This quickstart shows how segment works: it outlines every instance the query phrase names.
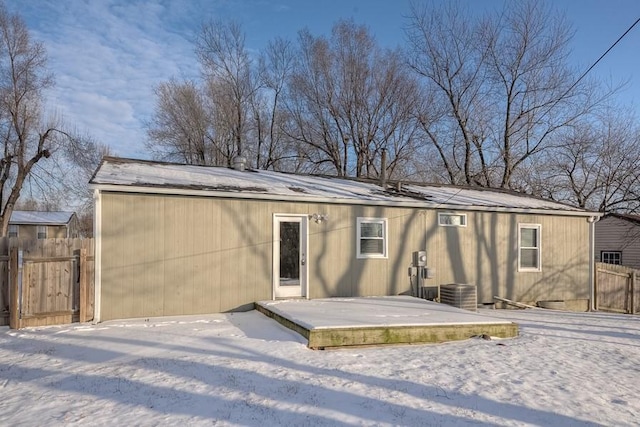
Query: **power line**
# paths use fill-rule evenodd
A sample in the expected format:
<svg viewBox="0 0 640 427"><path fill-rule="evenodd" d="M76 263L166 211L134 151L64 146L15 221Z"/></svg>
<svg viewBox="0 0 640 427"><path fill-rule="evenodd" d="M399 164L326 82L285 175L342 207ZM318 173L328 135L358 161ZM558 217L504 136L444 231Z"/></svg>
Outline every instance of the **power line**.
<svg viewBox="0 0 640 427"><path fill-rule="evenodd" d="M599 62L627 35L640 21L640 17L610 46L582 75L573 83L573 85L558 99L561 99L565 97Z"/></svg>

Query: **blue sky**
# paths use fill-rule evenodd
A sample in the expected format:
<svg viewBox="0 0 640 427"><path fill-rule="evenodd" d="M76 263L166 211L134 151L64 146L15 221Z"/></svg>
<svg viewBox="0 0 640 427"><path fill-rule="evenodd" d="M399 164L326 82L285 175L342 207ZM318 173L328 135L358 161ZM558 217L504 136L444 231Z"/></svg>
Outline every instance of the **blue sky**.
<svg viewBox="0 0 640 427"><path fill-rule="evenodd" d="M256 52L274 37L294 39L299 30L306 27L315 35L328 35L333 24L343 18L367 25L381 45L391 47L404 44L403 30L410 7L410 0L179 0L5 0L8 11L19 13L25 20L34 38L44 43L48 53L50 69L56 76L56 87L48 95L49 106L66 121L111 147L114 154L127 157L146 158L144 122L152 115L154 103L153 86L172 77L193 77L199 73L193 50L193 40L202 22L212 18L233 19L241 23L247 35L247 47ZM566 13L576 32L571 47L573 65L584 71L640 16L640 0L554 0L551 5ZM614 84L624 81L629 83L617 97L623 105L637 110L640 105L640 24L638 24L590 74ZM477 13L502 7L503 0L461 0L462 5Z"/></svg>

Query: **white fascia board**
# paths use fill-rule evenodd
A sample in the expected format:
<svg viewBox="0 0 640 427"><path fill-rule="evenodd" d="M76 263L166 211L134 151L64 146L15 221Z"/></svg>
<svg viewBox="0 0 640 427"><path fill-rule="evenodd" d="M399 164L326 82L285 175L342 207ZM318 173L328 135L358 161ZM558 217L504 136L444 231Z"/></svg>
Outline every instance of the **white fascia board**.
<svg viewBox="0 0 640 427"><path fill-rule="evenodd" d="M452 204L437 204L418 201L377 200L328 198L298 195L280 195L243 192L241 191L235 192L208 190L185 189L165 187L153 187L105 184L89 184L89 188L105 192L112 192L146 194L178 195L233 199L316 203L350 205L379 206L416 208L420 209L487 212L526 214L535 215L549 215L583 217L587 218L594 217L599 218L605 214L599 212L566 210L508 207L499 207Z"/></svg>
<svg viewBox="0 0 640 427"><path fill-rule="evenodd" d="M11 222L8 224L12 225L16 225L35 226L66 226L70 223L68 222L64 223L48 222Z"/></svg>

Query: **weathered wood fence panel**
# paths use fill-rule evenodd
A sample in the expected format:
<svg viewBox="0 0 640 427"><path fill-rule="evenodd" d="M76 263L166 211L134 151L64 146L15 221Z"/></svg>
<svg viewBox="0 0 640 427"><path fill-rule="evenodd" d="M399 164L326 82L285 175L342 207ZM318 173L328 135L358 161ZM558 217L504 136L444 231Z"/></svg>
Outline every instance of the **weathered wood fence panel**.
<svg viewBox="0 0 640 427"><path fill-rule="evenodd" d="M0 325L9 325L9 271L8 249L9 239L5 238L0 240Z"/></svg>
<svg viewBox="0 0 640 427"><path fill-rule="evenodd" d="M0 325L9 323L12 328L70 323L80 321L90 321L93 317L93 270L93 239L44 239L29 241L24 241L14 238L0 238L0 315Z"/></svg>
<svg viewBox="0 0 640 427"><path fill-rule="evenodd" d="M595 286L596 298L596 309L599 310L634 314L640 312L640 270L622 266L603 263L596 263L596 282Z"/></svg>
<svg viewBox="0 0 640 427"><path fill-rule="evenodd" d="M94 316L94 297L95 293L94 278L95 264L94 262L93 241L92 239L90 248L85 247L77 251L80 260L79 271L79 281L78 285L79 299L79 322L86 322L92 320Z"/></svg>

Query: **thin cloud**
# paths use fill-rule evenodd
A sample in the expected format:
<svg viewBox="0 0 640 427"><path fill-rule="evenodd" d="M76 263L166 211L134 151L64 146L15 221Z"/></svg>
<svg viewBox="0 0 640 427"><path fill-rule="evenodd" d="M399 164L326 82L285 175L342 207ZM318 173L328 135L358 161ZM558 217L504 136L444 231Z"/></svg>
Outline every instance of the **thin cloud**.
<svg viewBox="0 0 640 427"><path fill-rule="evenodd" d="M44 41L48 52L50 69L56 74L56 86L48 95L49 108L59 113L65 122L93 135L120 156L147 157L143 143L146 137L141 126L154 108L153 86L174 76L192 75L197 68L192 44L185 36L192 30L176 27L176 21L187 23L190 17L180 15L176 5L159 3L116 1L91 2L87 1L44 1L19 7L14 3L9 3L9 9L22 15L35 39Z"/></svg>
<svg viewBox="0 0 640 427"><path fill-rule="evenodd" d="M199 75L199 66L194 54L194 40L203 23L211 19L233 19L241 23L247 34L247 47L253 55L275 37L294 39L300 29L307 27L315 34L329 34L332 25L340 18L351 18L370 27L382 45L392 47L402 43L404 19L408 12L409 0L360 2L343 0L315 2L292 0L192 0L188 1L166 0L41 0L37 1L5 0L8 10L23 16L33 38L43 42L48 52L50 68L56 75L56 86L48 95L49 107L62 115L68 124L92 135L101 142L110 146L115 154L131 157L146 158L144 123L151 117L155 103L154 87L172 77L192 79ZM608 8L604 5L575 6L574 2L557 0L575 21L578 37L571 46L575 53L573 60L580 69L597 57L629 24L627 17L636 15L640 7L633 1L618 1L615 8ZM593 73L597 75L611 75L612 80L632 80L637 73L638 56L630 51L640 36L636 30ZM478 11L503 4L497 1L482 5L469 1L463 4ZM629 85L620 96L624 99L637 99L638 89Z"/></svg>

